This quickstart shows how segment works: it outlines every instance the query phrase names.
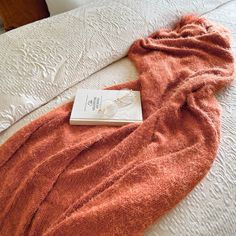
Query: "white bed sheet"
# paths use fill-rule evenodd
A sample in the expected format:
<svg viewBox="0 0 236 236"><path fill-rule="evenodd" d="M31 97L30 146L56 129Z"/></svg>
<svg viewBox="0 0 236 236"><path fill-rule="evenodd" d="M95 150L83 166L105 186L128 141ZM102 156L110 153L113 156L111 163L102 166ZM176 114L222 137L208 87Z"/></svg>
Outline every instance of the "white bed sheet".
<svg viewBox="0 0 236 236"><path fill-rule="evenodd" d="M222 106L222 133L221 146L216 160L210 172L204 180L175 208L147 230L146 235L153 236L220 236L231 236L236 235L236 82L233 85L221 92L218 96L219 101ZM94 74L87 79L78 83L55 98L45 105L37 109L16 123L11 127L0 134L1 143L5 140L20 128L31 121L61 104L70 100L73 98L77 88L102 88L110 85L127 81L138 78L135 68L126 57ZM209 19L224 25L231 30L235 42L236 40L236 30L235 26L236 18L236 1L234 0L212 11L208 12L205 16ZM234 53L236 56L236 49L234 45Z"/></svg>

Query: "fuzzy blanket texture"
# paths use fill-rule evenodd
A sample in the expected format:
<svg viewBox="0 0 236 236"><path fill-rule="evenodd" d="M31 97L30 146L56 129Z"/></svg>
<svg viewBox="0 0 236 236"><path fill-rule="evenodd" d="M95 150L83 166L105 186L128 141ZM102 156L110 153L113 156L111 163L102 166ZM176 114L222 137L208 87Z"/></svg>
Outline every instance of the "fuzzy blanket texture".
<svg viewBox="0 0 236 236"><path fill-rule="evenodd" d="M214 94L218 90L226 86L233 80L234 68L228 31L219 26L213 25L204 19L193 16L184 16L173 30L162 30L146 38L136 41L129 50L129 58L134 62L139 73L139 80L112 87L111 89L127 88L141 91L144 120L143 124L131 124L120 127L98 126L69 126L69 120L72 103L66 104L31 123L19 131L0 147L0 235L140 235L161 216L166 213L187 195L206 174L210 168L216 155L220 139L220 109Z"/></svg>

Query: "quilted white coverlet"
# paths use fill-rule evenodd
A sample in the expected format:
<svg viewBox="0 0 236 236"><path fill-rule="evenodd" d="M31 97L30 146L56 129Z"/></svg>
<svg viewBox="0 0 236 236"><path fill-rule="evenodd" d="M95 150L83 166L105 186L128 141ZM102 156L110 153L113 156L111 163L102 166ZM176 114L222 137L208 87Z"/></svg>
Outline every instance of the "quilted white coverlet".
<svg viewBox="0 0 236 236"><path fill-rule="evenodd" d="M205 179L174 209L160 220L146 232L146 236L236 236L236 151L236 80L233 85L220 93L218 99L222 107L222 137L220 150L212 169ZM78 87L83 88L102 88L117 83L121 83L132 79L136 79L137 75L136 71L131 62L125 58L93 74L83 81L76 84L59 95L43 106L21 119L9 128L0 134L0 143L4 141L20 128L32 120L49 111L54 107L73 98ZM184 1L188 9L189 3L194 11L209 11L204 15L210 20L221 23L230 29L233 35L234 42L236 42L236 29L235 25L236 19L236 0L232 1L219 7L223 2L206 0L201 2L202 9L197 9L200 5L195 1ZM165 10L168 4L172 5L172 9L177 6L170 1L166 1L160 10ZM167 23L162 20L157 24L158 28ZM171 20L177 17L174 9ZM2 89L1 91L0 103L2 103ZM236 47L234 46L234 54L236 57ZM14 113L8 115L14 118ZM0 87L4 87L1 80ZM0 80L2 75L0 71ZM212 10L217 6L217 9Z"/></svg>
<svg viewBox="0 0 236 236"><path fill-rule="evenodd" d="M183 0L172 0L166 1L148 0L144 1L136 0L99 0L85 6L60 15L25 26L0 35L0 92L1 96L0 105L0 132L9 127L18 120L41 105L46 103L66 89L67 89L102 68L126 55L128 49L134 40L143 36L146 36L161 27L166 27L183 14L192 12L199 13L203 13L212 9L227 1L223 0L206 1L202 0L187 1Z"/></svg>

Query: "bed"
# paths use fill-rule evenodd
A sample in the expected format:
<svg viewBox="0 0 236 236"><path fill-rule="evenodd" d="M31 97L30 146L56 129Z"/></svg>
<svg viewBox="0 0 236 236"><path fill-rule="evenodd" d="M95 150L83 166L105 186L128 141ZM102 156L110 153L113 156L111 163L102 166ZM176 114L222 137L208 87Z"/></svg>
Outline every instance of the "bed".
<svg viewBox="0 0 236 236"><path fill-rule="evenodd" d="M218 99L222 107L222 133L220 150L212 168L210 172L198 186L175 208L147 230L146 235L158 236L189 235L202 235L206 236L215 235L230 236L236 234L236 158L235 160L236 146L236 82L230 87L218 94ZM0 113L0 117L4 115L9 122L2 126L2 131L0 134L0 142L2 143L19 129L30 122L43 114L60 105L73 99L77 88L103 88L111 85L133 80L137 78L137 73L132 63L125 57L129 42L144 35L152 32L158 24L158 27L169 26L182 14L193 12L202 15L208 19L219 23L230 29L232 33L233 40L236 41L236 29L234 23L236 20L236 1L188 1L185 5L182 0L177 4L170 0L171 7L167 12L172 15L172 20L166 24L164 18L165 14L161 15L161 22L156 23L160 18L153 17L158 11L152 11L147 7L141 12L149 14L148 20L150 24L141 26L146 29L141 31L122 42L117 38L106 43L116 43L122 45L117 49L114 44L110 46L112 53L110 53L104 49L104 57L102 57L102 63L94 69L81 65L85 70L75 76L81 77L71 83L64 82L57 94L47 97L39 102L35 100L33 96L28 96L26 100L32 100L25 113L12 104L11 109L8 113L1 107ZM79 11L91 16L96 6L102 8L107 1L99 1L94 5L88 4ZM67 13L55 17L53 21L46 20L49 26L52 21L55 27L62 27L60 20L68 17ZM126 13L125 9L130 8L132 1L117 1L124 10L122 14ZM28 30L32 28L40 27L46 21L41 21L36 23L22 28L22 30ZM4 39L16 37L21 37L20 29L15 32L9 32ZM131 21L137 16L138 9L132 9L133 16L129 17L129 23L135 25L135 21ZM115 27L118 32L120 27L124 26L124 33L130 27L124 24L120 26L110 24L105 27ZM159 10L165 11L169 5L160 0ZM73 10L73 17L77 14L79 10ZM236 48L233 43L234 56L236 54ZM114 6L108 6L108 9L115 10ZM154 1L148 1L151 7ZM140 17L140 23L144 20ZM97 48L93 45L88 45L91 47ZM99 55L89 55L92 56L99 57ZM92 60L96 64L98 60ZM59 32L67 33L64 30ZM78 33L75 29L73 33ZM84 72L89 70L89 74ZM118 14L113 17L119 17ZM1 86L3 90L3 84Z"/></svg>

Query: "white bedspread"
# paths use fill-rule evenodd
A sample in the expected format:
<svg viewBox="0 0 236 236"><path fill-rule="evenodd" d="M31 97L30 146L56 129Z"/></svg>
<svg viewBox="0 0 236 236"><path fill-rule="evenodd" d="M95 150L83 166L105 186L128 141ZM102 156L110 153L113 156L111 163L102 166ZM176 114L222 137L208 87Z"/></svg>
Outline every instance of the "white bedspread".
<svg viewBox="0 0 236 236"><path fill-rule="evenodd" d="M65 90L99 70L126 55L128 49L134 40L143 36L146 36L161 27L168 26L181 15L192 12L203 13L216 7L228 0L216 0L212 1L196 0L192 1L178 0L163 1L151 0L142 1L136 0L98 0L85 6L60 15L36 22L0 35L0 92L1 96L0 105L0 132L9 127L18 120L30 112L51 100Z"/></svg>
<svg viewBox="0 0 236 236"><path fill-rule="evenodd" d="M220 93L218 99L222 106L222 137L220 150L216 160L210 172L204 180L175 208L172 211L162 218L153 226L148 229L146 235L153 236L231 236L236 235L236 139L236 82L233 85ZM137 74L135 68L129 60L126 58L120 60L92 75L82 82L75 83L81 79L80 77L75 81L72 82L76 84L59 95L53 99L45 105L37 109L18 121L8 129L0 134L0 142L4 141L17 130L32 120L47 112L53 108L73 98L78 87L83 88L102 88L116 83L120 83L137 78ZM208 13L204 15L209 19L220 23L228 27L233 32L234 41L236 41L236 29L235 25L236 19L236 1L231 1L213 10L214 7L206 4L212 3L220 5L220 2L214 1L201 1L202 7L199 11L203 12L207 9ZM199 1L193 1L194 9L199 6ZM173 12L173 19L177 17L180 13ZM164 5L171 1L160 1ZM187 1L186 8L189 8L190 1ZM234 52L236 56L236 49L234 45ZM163 24L164 17L161 24Z"/></svg>

